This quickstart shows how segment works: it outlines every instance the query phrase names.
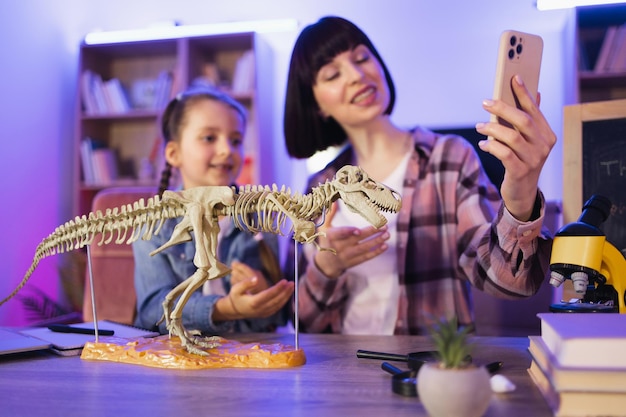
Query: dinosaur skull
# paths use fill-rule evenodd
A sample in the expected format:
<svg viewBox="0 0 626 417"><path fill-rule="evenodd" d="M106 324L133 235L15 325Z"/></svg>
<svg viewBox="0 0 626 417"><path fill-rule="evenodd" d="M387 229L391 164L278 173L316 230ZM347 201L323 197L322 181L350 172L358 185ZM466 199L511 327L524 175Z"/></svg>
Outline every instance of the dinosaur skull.
<svg viewBox="0 0 626 417"><path fill-rule="evenodd" d="M350 210L360 215L378 229L387 223L387 219L382 215L381 211L388 212L399 212L401 205L401 197L397 192L384 185L377 182L370 178L367 173L358 167L349 165L341 168L337 173L333 182L336 190L342 200Z"/></svg>

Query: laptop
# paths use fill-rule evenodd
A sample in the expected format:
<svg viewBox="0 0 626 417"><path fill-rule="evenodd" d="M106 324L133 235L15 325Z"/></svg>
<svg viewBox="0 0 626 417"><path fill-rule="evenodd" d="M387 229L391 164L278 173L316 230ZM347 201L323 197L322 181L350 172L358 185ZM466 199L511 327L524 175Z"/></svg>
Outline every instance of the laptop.
<svg viewBox="0 0 626 417"><path fill-rule="evenodd" d="M50 343L33 337L22 334L17 331L6 328L0 328L0 355L4 355L22 352L26 352L47 349L50 347Z"/></svg>

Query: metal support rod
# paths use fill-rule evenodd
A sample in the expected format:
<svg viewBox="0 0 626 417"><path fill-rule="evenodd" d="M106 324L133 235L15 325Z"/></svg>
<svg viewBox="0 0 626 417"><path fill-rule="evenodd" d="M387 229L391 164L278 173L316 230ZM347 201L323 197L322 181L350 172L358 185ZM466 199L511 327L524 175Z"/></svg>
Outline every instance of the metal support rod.
<svg viewBox="0 0 626 417"><path fill-rule="evenodd" d="M94 286L92 266L92 261L90 248L90 244L86 245L87 253L88 274L89 278L90 287L90 291L92 306L92 312L94 325L95 337L95 343L99 343L99 338L98 325L96 303Z"/></svg>
<svg viewBox="0 0 626 417"><path fill-rule="evenodd" d="M298 282L299 284L298 251L299 243L294 240L294 298L295 296L294 305L294 324L295 346L295 350L299 349L299 299L298 295L299 287Z"/></svg>

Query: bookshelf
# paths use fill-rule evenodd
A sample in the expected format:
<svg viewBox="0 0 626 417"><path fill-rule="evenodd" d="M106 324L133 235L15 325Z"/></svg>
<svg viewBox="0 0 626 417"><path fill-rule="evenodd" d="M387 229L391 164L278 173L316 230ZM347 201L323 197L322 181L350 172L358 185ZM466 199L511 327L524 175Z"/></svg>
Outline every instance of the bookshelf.
<svg viewBox="0 0 626 417"><path fill-rule="evenodd" d="M576 40L578 48L578 98L579 103L598 101L602 101L626 98L626 67L619 65L615 68L607 67L606 60L602 59L603 42L607 39L611 26L616 28L623 26L626 34L626 4L580 7L576 8ZM613 53L622 48L626 51L626 36L620 39L619 36L613 38L612 44L616 48Z"/></svg>
<svg viewBox="0 0 626 417"><path fill-rule="evenodd" d="M247 163L242 174L247 181L259 181L258 145L263 131L258 114L261 95L257 86L268 82L258 80L257 73L259 53L266 48L260 47L258 36L253 32L240 33L91 45L83 42L80 47L79 69L75 135L75 194L74 212L81 215L90 211L92 201L96 193L105 188L119 186L154 186L156 191L162 167L162 142L158 127L160 113L171 97L197 80L208 80L228 92L249 110L248 126L244 144ZM91 164L89 156L94 148L103 149L114 157L113 172L102 172L102 163ZM106 88L98 88L114 81L121 89L123 102ZM95 146L84 143L88 137Z"/></svg>

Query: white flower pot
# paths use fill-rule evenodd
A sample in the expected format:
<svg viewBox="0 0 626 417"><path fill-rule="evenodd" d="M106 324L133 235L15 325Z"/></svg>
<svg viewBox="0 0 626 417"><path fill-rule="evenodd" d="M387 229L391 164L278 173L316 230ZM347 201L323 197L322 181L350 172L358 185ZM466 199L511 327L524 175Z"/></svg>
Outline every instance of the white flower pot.
<svg viewBox="0 0 626 417"><path fill-rule="evenodd" d="M425 409L431 417L482 417L489 406L492 393L489 374L484 367L472 367L460 369L450 369L440 368L438 363L426 363L420 369L417 376L417 386L418 396Z"/></svg>

